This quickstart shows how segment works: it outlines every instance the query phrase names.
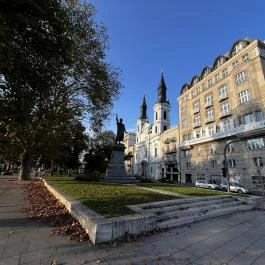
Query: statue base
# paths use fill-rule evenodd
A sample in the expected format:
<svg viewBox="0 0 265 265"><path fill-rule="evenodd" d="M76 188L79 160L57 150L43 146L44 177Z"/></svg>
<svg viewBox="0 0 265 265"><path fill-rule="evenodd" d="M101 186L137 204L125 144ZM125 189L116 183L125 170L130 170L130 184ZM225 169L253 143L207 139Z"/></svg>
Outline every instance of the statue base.
<svg viewBox="0 0 265 265"><path fill-rule="evenodd" d="M124 162L124 152L125 148L123 144L121 144L117 143L114 147L114 148L112 152L111 159L107 169L105 179L104 177L104 182L111 183L116 183L127 184L139 182L133 177L129 177L126 173Z"/></svg>

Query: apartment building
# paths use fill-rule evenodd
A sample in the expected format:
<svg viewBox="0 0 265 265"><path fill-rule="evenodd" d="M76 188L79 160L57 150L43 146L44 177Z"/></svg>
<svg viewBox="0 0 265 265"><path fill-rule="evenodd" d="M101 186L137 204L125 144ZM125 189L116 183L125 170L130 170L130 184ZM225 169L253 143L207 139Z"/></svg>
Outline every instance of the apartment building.
<svg viewBox="0 0 265 265"><path fill-rule="evenodd" d="M179 131L177 126L174 126L161 134L160 143L161 141L161 177L166 179L180 182L181 181L180 176L179 165L178 160L179 162L179 153L178 149L179 139Z"/></svg>
<svg viewBox="0 0 265 265"><path fill-rule="evenodd" d="M182 86L181 93L178 99L179 107L179 125L180 149L179 160L181 173L180 182L195 183L196 179L205 179L217 182L224 180L222 169L226 164L230 180L240 182L247 187L256 190L264 188L265 176L264 164L265 160L265 147L264 143L265 133L265 44L261 40L247 38L235 42L227 53L214 58L212 66L207 66L203 68L201 73L192 77L190 82ZM227 159L227 164L224 163L224 151L226 151Z"/></svg>

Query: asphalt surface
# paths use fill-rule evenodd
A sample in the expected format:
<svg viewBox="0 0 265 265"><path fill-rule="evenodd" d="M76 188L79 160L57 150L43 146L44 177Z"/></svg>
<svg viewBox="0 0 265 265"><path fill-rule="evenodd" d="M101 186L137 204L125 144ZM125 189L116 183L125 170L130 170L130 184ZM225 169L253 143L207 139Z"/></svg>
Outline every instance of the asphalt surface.
<svg viewBox="0 0 265 265"><path fill-rule="evenodd" d="M68 265L91 264L112 265L187 265L265 265L265 211L248 211L211 219L180 227L152 235L140 238L132 242L115 242L94 246L91 242L81 243L72 241L65 237L52 234L52 228L46 224L42 224L28 219L23 212L24 203L24 182L18 182L13 178L0 176L0 265Z"/></svg>

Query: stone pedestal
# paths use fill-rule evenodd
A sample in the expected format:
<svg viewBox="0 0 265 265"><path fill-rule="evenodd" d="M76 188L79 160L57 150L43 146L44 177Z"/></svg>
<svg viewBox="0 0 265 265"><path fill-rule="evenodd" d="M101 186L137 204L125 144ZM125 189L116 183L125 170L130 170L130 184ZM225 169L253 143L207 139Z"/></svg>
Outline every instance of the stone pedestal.
<svg viewBox="0 0 265 265"><path fill-rule="evenodd" d="M107 169L105 179L104 177L104 182L113 183L123 183L121 184L135 183L137 182L135 178L133 177L128 176L126 173L124 162L124 152L125 148L123 144L119 144L117 143L114 147L113 151L112 152L111 159Z"/></svg>

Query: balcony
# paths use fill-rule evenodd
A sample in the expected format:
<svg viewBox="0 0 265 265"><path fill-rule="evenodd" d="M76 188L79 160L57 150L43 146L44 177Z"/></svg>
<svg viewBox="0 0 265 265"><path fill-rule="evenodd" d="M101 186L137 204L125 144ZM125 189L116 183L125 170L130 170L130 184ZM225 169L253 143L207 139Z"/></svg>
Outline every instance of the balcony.
<svg viewBox="0 0 265 265"><path fill-rule="evenodd" d="M196 122L195 124L194 122L193 128L196 128L201 126L203 124L200 122Z"/></svg>
<svg viewBox="0 0 265 265"><path fill-rule="evenodd" d="M210 117L206 117L205 122L206 124L209 123L216 121L215 120L213 116L208 116Z"/></svg>
<svg viewBox="0 0 265 265"><path fill-rule="evenodd" d="M186 146L192 146L195 144L201 143L228 137L236 135L241 134L249 133L253 135L256 131L254 130L265 129L265 120L261 121L255 122L248 124L241 125L235 128L231 128L230 130L221 131L217 132L212 135L208 136L203 136L199 138L191 139L193 140L184 141L178 146L182 148L182 150L186 150Z"/></svg>
<svg viewBox="0 0 265 265"><path fill-rule="evenodd" d="M224 100L228 98L228 94L227 93L223 93L225 94L219 95L219 101L220 101Z"/></svg>
<svg viewBox="0 0 265 265"><path fill-rule="evenodd" d="M213 105L213 102L212 101L208 101L206 102L205 103L205 108L207 108Z"/></svg>
<svg viewBox="0 0 265 265"><path fill-rule="evenodd" d="M220 119L227 117L232 115L232 112L229 110L225 111L221 111L220 115Z"/></svg>

